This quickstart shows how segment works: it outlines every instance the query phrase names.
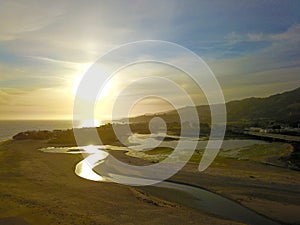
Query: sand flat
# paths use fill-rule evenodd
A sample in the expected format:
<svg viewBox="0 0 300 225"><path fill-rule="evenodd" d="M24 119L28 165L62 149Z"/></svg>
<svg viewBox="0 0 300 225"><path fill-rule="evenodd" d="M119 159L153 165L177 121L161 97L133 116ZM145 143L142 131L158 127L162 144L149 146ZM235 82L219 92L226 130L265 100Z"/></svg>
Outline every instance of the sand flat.
<svg viewBox="0 0 300 225"><path fill-rule="evenodd" d="M102 183L85 180L75 175L74 172L75 165L82 159L82 155L60 154L49 154L38 151L39 148L46 146L45 142L41 141L14 141L3 144L0 148L1 153L0 160L0 218L16 217L29 224L64 224L68 225L73 224L187 224L239 224L193 209L164 201L154 197L134 192L131 187L110 183Z"/></svg>

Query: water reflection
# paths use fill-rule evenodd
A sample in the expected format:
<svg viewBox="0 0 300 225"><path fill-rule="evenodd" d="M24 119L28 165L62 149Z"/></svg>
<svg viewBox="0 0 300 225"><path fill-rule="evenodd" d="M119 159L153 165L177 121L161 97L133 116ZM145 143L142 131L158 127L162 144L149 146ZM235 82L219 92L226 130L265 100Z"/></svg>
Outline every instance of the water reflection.
<svg viewBox="0 0 300 225"><path fill-rule="evenodd" d="M183 205L213 213L223 217L249 224L272 225L279 225L277 223L251 210L250 210L235 202L227 199L221 196L203 189L189 185L176 183L168 181L164 181L153 186L144 187L144 189L160 198L160 197L169 201L175 201ZM98 146L88 145L90 146L59 148L45 148L40 150L44 152L74 154L87 154L88 156L77 164L75 170L76 175L85 179L100 182L108 182L110 181L109 177L128 179L135 179L134 183L139 183L142 178L136 177L126 177L118 173L108 173L108 177L101 176L92 169L101 164L104 165L104 169L103 174L105 174L105 162L110 160L108 158L110 154L104 150L120 150L133 151L126 147L106 146ZM238 148L254 144L252 141L228 140L223 143L223 150ZM172 140L171 142L162 142L167 146L175 144ZM174 197L180 193L181 193L182 197ZM204 142L201 144L205 144L208 142ZM167 191L162 191L164 189Z"/></svg>
<svg viewBox="0 0 300 225"><path fill-rule="evenodd" d="M106 179L93 171L93 167L102 163L101 160L104 160L108 155L109 154L105 152L103 150L101 154L94 154L89 156L77 164L75 170L76 175L85 179L91 180L94 181L102 181L102 182L106 181ZM99 161L100 159L100 163Z"/></svg>
<svg viewBox="0 0 300 225"><path fill-rule="evenodd" d="M87 145L89 146L73 147L62 147L56 148L52 147L44 148L40 149L40 151L51 153L55 153L76 154L83 154L81 153L89 154L89 156L84 159L77 164L75 170L75 174L82 178L94 181L101 181L103 182L108 180L106 179L95 172L93 170L94 167L102 163L109 155L110 154L102 150L107 148L105 146L101 146Z"/></svg>
<svg viewBox="0 0 300 225"><path fill-rule="evenodd" d="M41 151L51 153L80 154L87 154L88 156L83 160L76 165L75 174L83 178L94 181L110 181L109 177L114 176L122 176L122 171L117 171L121 174L108 172L106 171L107 165L103 164L103 166L98 167L95 173L93 169L100 165L108 158L109 154L106 150L121 151L126 151L126 155L152 161L159 161L163 159L168 156L168 153L165 153L153 155L144 153L143 150L149 150L148 141L142 141L148 138L152 141L156 139L159 139L160 135L154 136L149 138L150 135L136 134L128 138L129 143L134 145L130 147L125 147L109 145L92 145L77 147L51 147L40 149ZM224 140L220 154L226 155L234 155L238 153L240 149L249 146L256 144L268 144L267 142L255 140ZM175 148L179 142L174 138L181 138L177 136L171 136L175 140L168 141L163 141L159 140L160 144L159 146L162 147ZM203 150L207 144L207 141L199 140L198 142L197 149L203 151ZM181 151L178 158L171 158L176 162L181 160L180 156L185 154L185 149L181 149ZM114 161L110 160L109 169L113 168L113 162ZM183 141L187 142L190 140L186 137ZM101 169L101 175L99 175L99 169ZM129 179L127 176L123 179ZM130 179L136 179L131 177L130 177Z"/></svg>

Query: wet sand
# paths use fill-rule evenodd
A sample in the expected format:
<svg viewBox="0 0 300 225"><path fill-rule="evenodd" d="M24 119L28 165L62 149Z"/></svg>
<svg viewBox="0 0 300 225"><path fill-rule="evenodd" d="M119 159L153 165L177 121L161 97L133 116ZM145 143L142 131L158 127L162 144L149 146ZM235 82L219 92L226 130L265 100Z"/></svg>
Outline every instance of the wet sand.
<svg viewBox="0 0 300 225"><path fill-rule="evenodd" d="M77 177L74 173L75 166L82 159L82 155L62 154L48 154L36 150L47 145L42 141L14 141L0 145L0 225L8 218L21 221L25 224L134 224L241 224L236 222L227 220L176 202L176 198L181 197L176 193L173 201L156 197L142 188L136 188L110 183L102 183L90 181ZM296 171L265 165L248 161L240 161L232 159L217 159L216 162L202 174L197 171L197 164L189 164L180 172L170 179L174 181L187 183L202 187L237 201L250 208L271 218L290 224L300 223L300 173ZM123 161L141 165L146 163L139 159L129 157L119 151L113 154Z"/></svg>
<svg viewBox="0 0 300 225"><path fill-rule="evenodd" d="M189 165L171 179L175 181L181 181L198 186L202 187L226 197L230 198L251 209L274 220L287 224L300 224L300 173L297 171L266 165L249 161L242 161L231 159L223 159L216 162L200 175L196 176L197 170L193 165Z"/></svg>

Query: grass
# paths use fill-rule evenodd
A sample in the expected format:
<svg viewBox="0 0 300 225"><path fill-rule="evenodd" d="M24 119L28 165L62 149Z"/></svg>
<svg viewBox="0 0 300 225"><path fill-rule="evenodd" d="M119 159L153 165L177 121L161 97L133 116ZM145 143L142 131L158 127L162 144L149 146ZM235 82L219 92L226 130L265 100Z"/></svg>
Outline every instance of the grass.
<svg viewBox="0 0 300 225"><path fill-rule="evenodd" d="M291 145L287 143L274 142L269 144L256 144L251 146L238 149L238 153L233 157L219 156L217 157L216 162L221 163L222 165L223 159L242 160L249 160L254 161L263 162L270 158L276 158L278 159L282 157L287 156L291 153L293 149ZM157 148L143 152L146 154L152 156L163 156L160 161L164 159L173 152L173 149L168 147L157 147ZM203 151L195 151L191 158L190 158L189 162L194 163L198 163L202 160Z"/></svg>
<svg viewBox="0 0 300 225"><path fill-rule="evenodd" d="M168 154L168 155L172 153L173 149L174 148L164 147L159 147L155 148L151 150L145 151L144 153L148 155L155 155L164 154Z"/></svg>
<svg viewBox="0 0 300 225"><path fill-rule="evenodd" d="M266 145L262 144L257 144L244 148L240 150L237 156L240 159L265 160L264 159L272 157L280 157L285 156L291 153L292 152L292 148L290 144L284 143L275 142Z"/></svg>
<svg viewBox="0 0 300 225"><path fill-rule="evenodd" d="M160 161L161 161L168 157L168 155L172 154L173 150L174 150L173 148L165 147L158 147L151 150L145 151L144 153L151 156L158 156L162 155L166 157L160 157ZM190 162L196 163L200 162L200 161L202 157L202 153L194 152L190 160Z"/></svg>

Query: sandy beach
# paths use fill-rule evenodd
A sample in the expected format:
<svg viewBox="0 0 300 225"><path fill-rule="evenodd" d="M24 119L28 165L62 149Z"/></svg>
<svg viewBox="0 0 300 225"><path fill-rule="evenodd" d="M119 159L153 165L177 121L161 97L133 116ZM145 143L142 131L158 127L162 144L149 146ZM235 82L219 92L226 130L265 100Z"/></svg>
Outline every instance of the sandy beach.
<svg viewBox="0 0 300 225"><path fill-rule="evenodd" d="M12 141L4 143L0 146L0 224L63 224L67 225L72 224L189 224L241 224L188 206L171 200L156 196L144 187L137 188L111 183L94 182L83 179L74 174L74 169L77 163L82 159L82 155L60 154L49 154L38 151L39 148L47 146L46 141L35 141L26 140L22 141ZM190 163L180 172L174 176L171 180L199 186L220 194L236 201L266 216L278 221L283 221L287 224L298 224L300 220L299 212L300 208L300 174L296 171L244 161L218 159L211 167L203 173L198 173L197 164ZM140 161L140 159L128 157L122 152L117 152L118 158L123 160Z"/></svg>

